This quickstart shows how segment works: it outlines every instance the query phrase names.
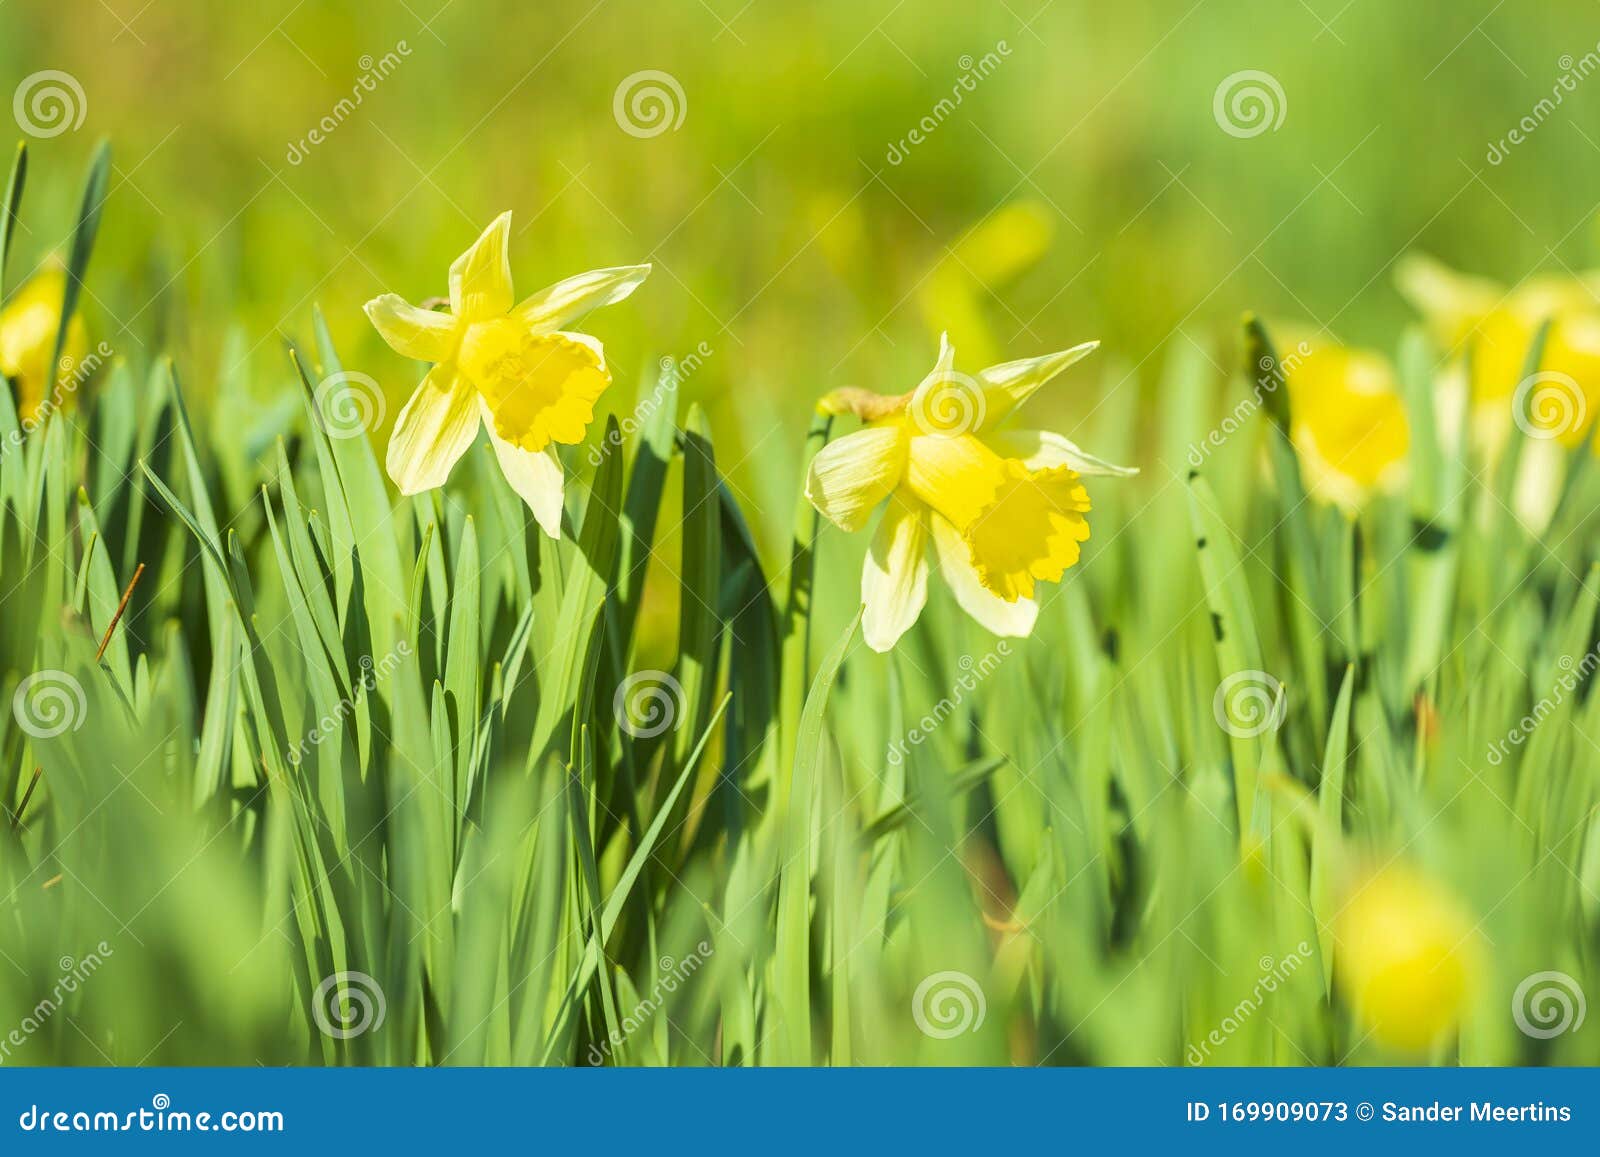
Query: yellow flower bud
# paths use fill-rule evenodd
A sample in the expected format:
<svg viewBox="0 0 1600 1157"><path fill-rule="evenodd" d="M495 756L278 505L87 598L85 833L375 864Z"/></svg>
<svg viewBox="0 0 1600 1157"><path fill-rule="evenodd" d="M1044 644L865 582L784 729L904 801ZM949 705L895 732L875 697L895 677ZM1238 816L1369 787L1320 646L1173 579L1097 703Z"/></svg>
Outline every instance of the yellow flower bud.
<svg viewBox="0 0 1600 1157"><path fill-rule="evenodd" d="M1452 894L1411 867L1397 862L1361 878L1348 894L1335 922L1338 982L1365 1028L1377 1040L1396 1050L1422 1052L1456 1029L1475 989L1479 972L1474 926Z"/></svg>
<svg viewBox="0 0 1600 1157"><path fill-rule="evenodd" d="M0 373L15 383L18 415L24 420L35 417L51 388L49 365L60 324L65 285L65 272L58 268L48 268L27 281L0 313ZM74 314L68 327L55 380L58 395L54 409L69 406L77 383L74 372L87 354L87 335L81 316Z"/></svg>

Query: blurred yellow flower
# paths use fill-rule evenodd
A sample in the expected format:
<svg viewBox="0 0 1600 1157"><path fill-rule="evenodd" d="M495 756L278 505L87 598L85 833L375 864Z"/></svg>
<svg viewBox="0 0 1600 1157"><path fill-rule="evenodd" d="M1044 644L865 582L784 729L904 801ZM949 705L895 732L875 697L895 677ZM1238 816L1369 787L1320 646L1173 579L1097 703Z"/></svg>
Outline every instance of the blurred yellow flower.
<svg viewBox="0 0 1600 1157"><path fill-rule="evenodd" d="M954 348L945 336L934 368L913 391L894 397L848 387L829 394L818 404L822 413L854 413L864 427L825 446L811 462L805 495L820 513L845 531L861 531L880 504L886 508L864 563L862 582L864 638L875 651L888 651L917 618L926 600L929 553L961 607L982 625L1001 637L1029 635L1037 615L1035 581L1056 581L1079 559L1080 543L1088 537L1089 498L1080 478L1085 474L1130 475L1137 471L1094 458L1057 433L995 428L1033 392L1098 346L1094 341L1058 353L991 366L971 377L954 371Z"/></svg>
<svg viewBox="0 0 1600 1157"><path fill-rule="evenodd" d="M23 284L0 314L0 374L14 382L19 419L34 419L51 388L49 365L60 325L67 275L58 267L48 267ZM77 383L73 372L87 354L86 330L81 317L75 313L68 325L54 383L56 397L53 408L64 408L71 400Z"/></svg>
<svg viewBox="0 0 1600 1157"><path fill-rule="evenodd" d="M1450 892L1413 868L1397 862L1362 877L1347 895L1334 927L1337 950L1336 976L1351 1005L1372 1036L1393 1049L1417 1054L1456 1029L1477 985L1480 969L1473 925Z"/></svg>
<svg viewBox="0 0 1600 1157"><path fill-rule="evenodd" d="M626 299L649 274L649 264L601 269L562 280L515 305L508 253L511 213L501 214L449 270L449 313L423 309L389 293L368 302L364 311L387 343L399 353L435 364L397 417L387 451L387 471L404 495L440 486L485 425L502 471L550 537L559 537L564 473L551 445L580 443L593 419L593 406L612 381L600 342L589 335L565 331L562 327L594 309Z"/></svg>
<svg viewBox="0 0 1600 1157"><path fill-rule="evenodd" d="M1534 277L1511 289L1487 279L1458 274L1426 256L1413 254L1396 268L1400 292L1422 313L1436 341L1453 353L1471 345L1470 398L1477 417L1480 436L1493 444L1503 437L1514 420L1532 436L1570 447L1582 442L1600 406L1600 275ZM1527 376L1526 359L1537 330L1547 320L1551 325L1537 375Z"/></svg>
<svg viewBox="0 0 1600 1157"><path fill-rule="evenodd" d="M1047 205L1035 200L1021 200L1001 207L983 219L953 245L917 288L917 301L932 333L945 332L980 364L999 356L998 346L986 317L986 303L993 298L996 289L1036 264L1049 249L1055 233L1055 216Z"/></svg>
<svg viewBox="0 0 1600 1157"><path fill-rule="evenodd" d="M1352 511L1360 507L1374 491L1391 491L1405 479L1410 436L1408 419L1390 362L1375 352L1303 340L1294 352L1281 360L1289 395L1292 438L1312 493Z"/></svg>

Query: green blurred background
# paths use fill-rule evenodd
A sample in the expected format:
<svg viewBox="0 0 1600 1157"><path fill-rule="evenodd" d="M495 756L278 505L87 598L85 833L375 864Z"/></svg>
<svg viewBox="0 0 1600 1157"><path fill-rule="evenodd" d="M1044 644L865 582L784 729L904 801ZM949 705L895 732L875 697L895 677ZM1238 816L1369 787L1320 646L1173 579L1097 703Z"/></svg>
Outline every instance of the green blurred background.
<svg viewBox="0 0 1600 1157"><path fill-rule="evenodd" d="M1487 0L1297 0L1287 3L1200 0L1111 6L1026 0L987 4L833 0L797 7L764 0L537 3L400 0L231 6L161 0L8 0L0 9L0 94L39 68L64 69L82 82L87 112L80 128L34 144L32 214L18 252L31 263L67 235L82 163L97 136L114 140L117 170L96 267L145 270L141 281L91 286L90 322L115 345L169 343L202 394L248 351L257 390L287 384L276 333L305 334L312 303L321 303L349 364L381 377L395 411L413 382L365 325L359 304L384 289L416 299L442 291L445 267L498 211L515 210L513 266L523 292L580 269L650 259L657 273L632 304L594 319L618 375L621 409L654 359L711 348L684 391L707 405L720 440L798 463L798 432L816 395L846 382L898 393L930 364L938 328L950 327L965 368L1102 337L1123 382L1150 383L1176 341L1229 334L1241 308L1321 325L1342 341L1391 348L1407 311L1392 287L1392 262L1411 246L1504 280L1591 262L1600 156L1600 85L1581 81L1527 141L1494 166L1486 154L1600 38L1600 10L1579 0L1516 7ZM1284 93L1280 126L1246 138L1219 129L1212 106L1223 78L1247 68L1271 73ZM619 83L645 69L667 71L682 87L681 125L649 138L622 132L612 110ZM988 53L996 64L898 165L887 155ZM387 53L396 63L322 143L289 155ZM1091 406L1068 392L1048 416L1070 430ZM247 340L224 357L222 321L242 324Z"/></svg>

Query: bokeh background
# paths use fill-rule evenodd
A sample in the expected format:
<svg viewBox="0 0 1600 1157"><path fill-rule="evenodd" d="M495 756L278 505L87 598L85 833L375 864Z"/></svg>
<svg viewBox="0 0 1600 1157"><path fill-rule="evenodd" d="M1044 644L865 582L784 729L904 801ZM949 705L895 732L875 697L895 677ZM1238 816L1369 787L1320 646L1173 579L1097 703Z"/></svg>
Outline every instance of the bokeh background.
<svg viewBox="0 0 1600 1157"><path fill-rule="evenodd" d="M358 306L384 289L416 299L442 290L446 265L502 209L515 211L514 269L525 291L585 267L652 260L657 274L632 305L594 320L617 371L623 408L653 360L710 349L683 389L708 407L719 440L799 463L798 429L817 394L846 382L896 392L915 384L947 326L966 368L1100 337L1120 372L1107 380L1087 370L1049 418L1071 430L1102 388L1148 388L1176 343L1198 342L1220 363L1242 308L1321 327L1343 342L1391 349L1410 314L1392 286L1392 263L1410 247L1506 281L1593 262L1600 167L1600 85L1581 78L1525 142L1492 165L1488 152L1600 42L1600 11L1580 0L1517 6L1486 0L1165 1L1110 7L1060 0L1011 0L992 4L827 0L796 8L766 0L294 3L282 0L242 8L165 0L7 0L0 11L0 92L46 65L77 76L87 98L82 126L34 146L34 210L18 251L30 263L67 237L82 161L99 135L113 139L117 167L97 264L146 270L142 281L94 289L90 321L122 343L150 343L156 318L199 392L233 378L273 391L286 371L276 334L305 334L312 303L321 303L349 364L381 377L395 411L413 383L367 328ZM646 138L628 134L613 115L618 84L640 70L666 71L682 86L677 127ZM1277 127L1245 138L1222 131L1213 111L1218 84L1243 69L1270 73L1282 90ZM938 126L894 164L890 150L929 114ZM945 116L934 109L976 71L986 72ZM305 138L330 113L340 122L320 145ZM241 326L246 340L225 354L226 324ZM335 106L358 91L360 106L341 117Z"/></svg>

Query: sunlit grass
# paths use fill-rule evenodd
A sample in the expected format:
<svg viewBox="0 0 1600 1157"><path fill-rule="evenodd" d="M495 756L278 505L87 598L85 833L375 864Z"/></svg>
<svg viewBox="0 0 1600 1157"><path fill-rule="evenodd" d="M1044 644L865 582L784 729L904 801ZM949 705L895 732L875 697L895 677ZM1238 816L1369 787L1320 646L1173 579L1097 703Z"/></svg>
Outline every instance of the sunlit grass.
<svg viewBox="0 0 1600 1157"><path fill-rule="evenodd" d="M0 796L13 820L0 835L0 1037L17 1025L3 1063L742 1064L1511 1063L1592 1059L1594 1025L1546 1039L1520 1030L1512 994L1533 973L1558 970L1592 993L1600 832L1593 815L1600 706L1591 694L1595 475L1585 448L1564 455L1551 524L1532 531L1513 512L1519 434L1494 462L1434 416L1441 357L1417 334L1399 341L1398 374L1410 421L1410 485L1348 513L1307 493L1270 336L1254 325L1225 382L1194 343L1177 344L1146 414L1128 389L1078 407L1084 443L1144 476L1092 488L1094 531L1027 639L994 639L940 591L894 652L875 655L859 638L859 544L820 523L788 469L744 463L786 506L763 506L722 473L750 449L719 444L669 372L640 382L641 418L571 451L563 539L544 537L480 440L442 489L398 499L369 441L329 423L325 384L353 371L335 352L364 319L313 315L264 380L222 384L200 423L189 367L164 357L116 359L34 430L0 401L0 665L11 710L0 721ZM110 161L92 165L66 283L126 280L129 270L88 264ZM228 388L298 408L272 438L227 407ZM1222 692L1244 676L1259 715L1231 717ZM833 433L822 418L791 435L810 457ZM1265 398L1221 438L1207 437L1251 395ZM1384 910L1349 904L1376 877Z"/></svg>

